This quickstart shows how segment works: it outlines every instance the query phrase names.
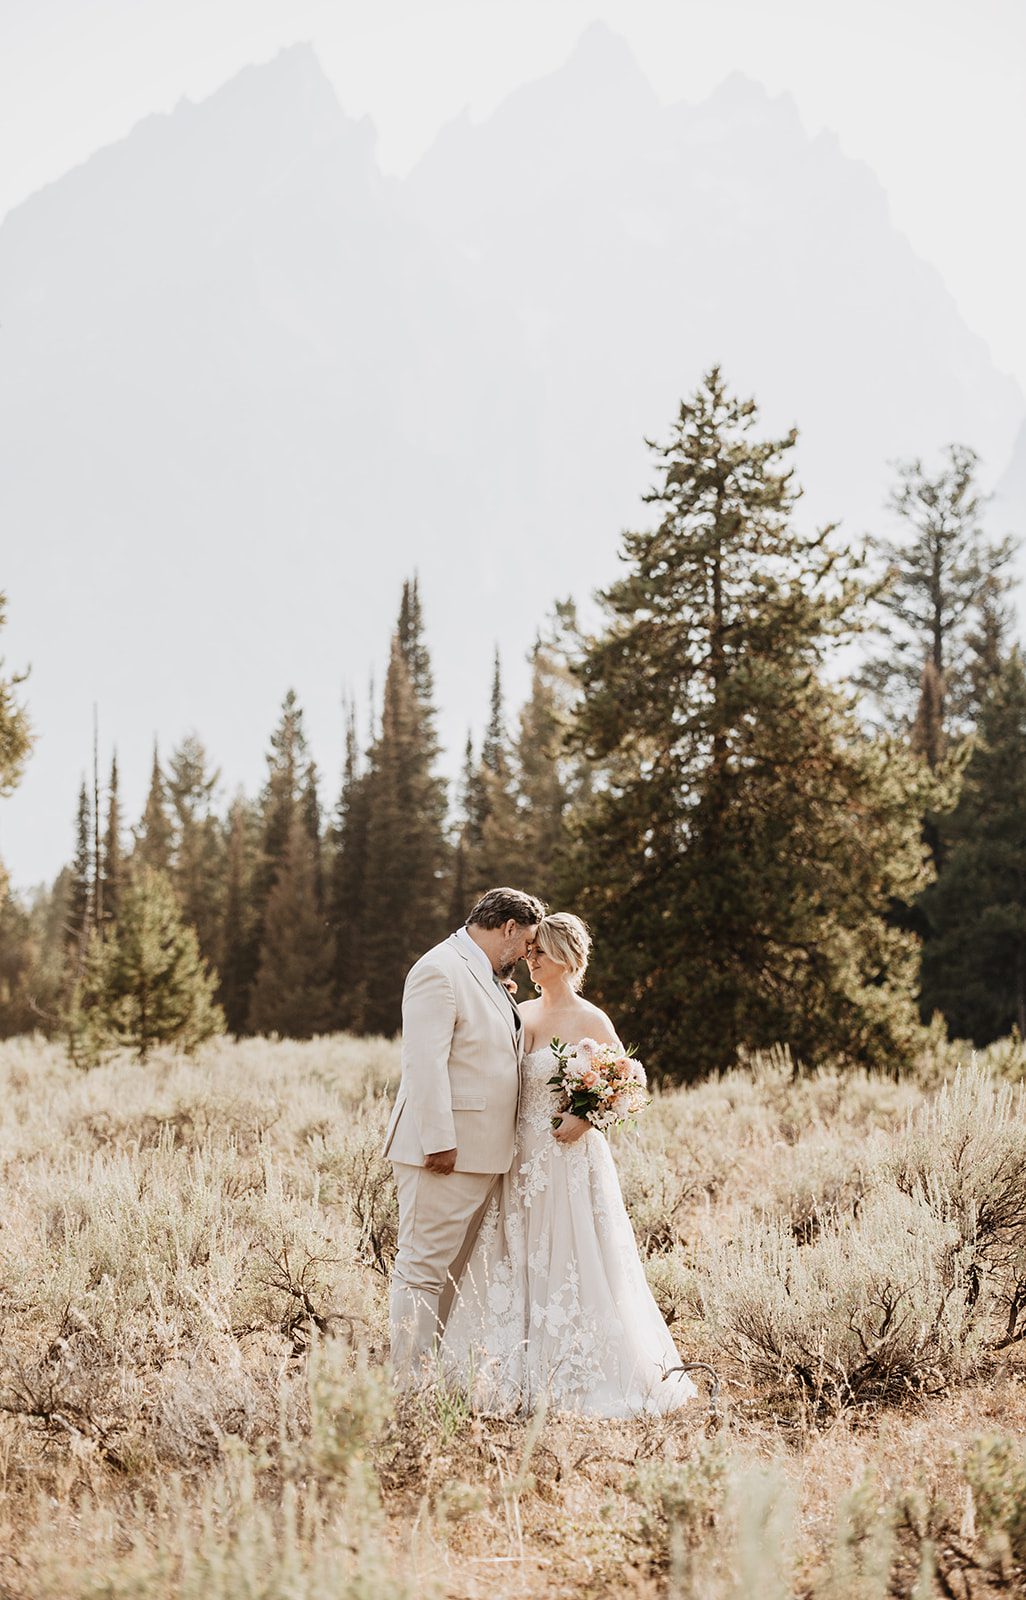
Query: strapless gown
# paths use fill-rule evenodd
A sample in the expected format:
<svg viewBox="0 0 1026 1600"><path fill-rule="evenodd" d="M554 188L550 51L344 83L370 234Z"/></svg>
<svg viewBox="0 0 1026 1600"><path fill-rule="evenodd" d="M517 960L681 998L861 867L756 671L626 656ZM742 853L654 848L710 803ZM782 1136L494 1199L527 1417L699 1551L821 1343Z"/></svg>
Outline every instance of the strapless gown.
<svg viewBox="0 0 1026 1600"><path fill-rule="evenodd" d="M649 1288L606 1136L593 1128L570 1146L553 1139L554 1092L547 1081L554 1071L552 1052L546 1047L525 1057L514 1159L489 1206L459 1284L439 1350L449 1380L466 1384L476 1409L504 1414L531 1412L544 1396L553 1409L600 1417L622 1417L678 1409L698 1393L686 1374L663 1375L682 1361Z"/></svg>

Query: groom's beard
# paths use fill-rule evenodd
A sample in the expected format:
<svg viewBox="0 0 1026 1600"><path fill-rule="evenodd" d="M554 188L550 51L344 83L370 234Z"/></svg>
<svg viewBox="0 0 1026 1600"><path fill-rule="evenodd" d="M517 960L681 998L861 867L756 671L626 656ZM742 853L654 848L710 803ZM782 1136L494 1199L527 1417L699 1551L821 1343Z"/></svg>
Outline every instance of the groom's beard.
<svg viewBox="0 0 1026 1600"><path fill-rule="evenodd" d="M500 979L505 980L513 976L518 962L514 961L504 965L500 968L499 975Z"/></svg>

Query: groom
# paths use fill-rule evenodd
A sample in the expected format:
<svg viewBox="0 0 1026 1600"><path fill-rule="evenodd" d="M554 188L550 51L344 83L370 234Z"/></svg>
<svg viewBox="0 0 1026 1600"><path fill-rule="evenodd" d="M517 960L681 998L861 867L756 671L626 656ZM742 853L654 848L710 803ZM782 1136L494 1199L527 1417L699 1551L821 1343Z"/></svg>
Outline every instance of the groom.
<svg viewBox="0 0 1026 1600"><path fill-rule="evenodd" d="M390 1310L393 1373L400 1388L419 1382L443 1326L452 1291L499 1175L509 1170L513 1154L524 1032L517 1008L503 984L533 940L546 909L536 897L505 887L491 889L473 908L464 927L424 955L409 972L403 992L402 1076L383 1151L392 1161L399 1201L398 1253L393 1271Z"/></svg>

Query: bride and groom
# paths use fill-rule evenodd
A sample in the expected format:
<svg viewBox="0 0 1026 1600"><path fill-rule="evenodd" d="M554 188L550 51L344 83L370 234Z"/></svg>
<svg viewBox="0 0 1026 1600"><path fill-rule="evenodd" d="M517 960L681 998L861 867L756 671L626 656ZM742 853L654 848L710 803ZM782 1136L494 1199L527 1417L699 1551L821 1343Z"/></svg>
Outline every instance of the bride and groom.
<svg viewBox="0 0 1026 1600"><path fill-rule="evenodd" d="M385 1143L399 1194L399 1232L390 1303L393 1372L399 1387L412 1387L435 1375L466 1385L477 1408L503 1414L530 1411L543 1398L556 1409L606 1417L675 1410L696 1394L670 1336L646 1280L605 1135L580 1118L563 1113L554 1127L554 1058L548 1041L618 1043L609 1018L579 995L591 942L583 921L567 913L550 914L533 895L496 887L475 904L465 926L419 959L407 977L403 999L402 1076ZM507 986L520 959L526 959L539 996L518 1008Z"/></svg>

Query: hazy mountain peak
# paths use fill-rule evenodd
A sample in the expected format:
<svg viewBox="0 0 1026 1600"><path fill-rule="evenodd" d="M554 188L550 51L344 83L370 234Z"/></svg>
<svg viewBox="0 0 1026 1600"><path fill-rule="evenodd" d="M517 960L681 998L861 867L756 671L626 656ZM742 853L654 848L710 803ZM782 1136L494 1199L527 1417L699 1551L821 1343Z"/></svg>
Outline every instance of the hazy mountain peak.
<svg viewBox="0 0 1026 1600"><path fill-rule="evenodd" d="M431 227L452 225L459 234L464 224L448 210L455 197L457 212L468 206L486 215L495 203L506 209L518 199L532 208L537 198L556 191L575 174L592 170L596 164L609 170L622 167L645 140L660 111L657 95L625 39L599 21L587 28L566 60L550 73L515 89L479 124L463 114L446 124L411 176L418 210Z"/></svg>
<svg viewBox="0 0 1026 1600"><path fill-rule="evenodd" d="M775 132L804 140L807 136L795 101L790 93L785 91L772 94L762 82L741 71L734 71L728 75L696 110L703 119L738 131L745 130L751 131L760 126L771 126Z"/></svg>
<svg viewBox="0 0 1026 1600"><path fill-rule="evenodd" d="M377 138L372 122L366 116L358 121L347 116L312 44L298 43L284 48L266 62L247 66L209 96L195 102L185 97L170 115L184 120L226 120L261 147L280 141L285 148L301 148L305 153L313 146L355 133L370 156Z"/></svg>
<svg viewBox="0 0 1026 1600"><path fill-rule="evenodd" d="M600 78L607 84L633 82L635 86L643 87L649 96L653 94L652 88L627 39L609 27L604 21L596 20L585 29L561 68L557 68L555 76L571 74Z"/></svg>

